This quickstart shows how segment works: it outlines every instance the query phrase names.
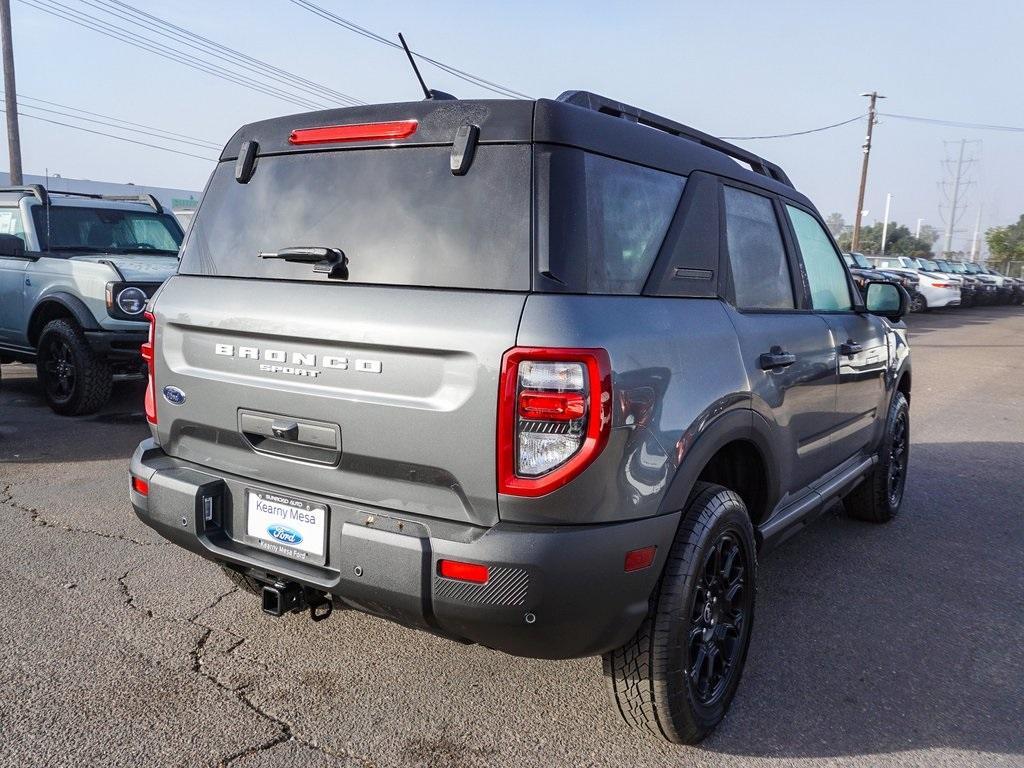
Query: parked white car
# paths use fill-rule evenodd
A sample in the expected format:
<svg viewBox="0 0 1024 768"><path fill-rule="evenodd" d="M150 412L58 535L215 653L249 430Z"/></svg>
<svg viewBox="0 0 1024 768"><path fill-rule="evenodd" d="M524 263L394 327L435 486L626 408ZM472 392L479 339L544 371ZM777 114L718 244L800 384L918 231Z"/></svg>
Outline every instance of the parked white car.
<svg viewBox="0 0 1024 768"><path fill-rule="evenodd" d="M893 257L869 257L870 261L879 269L917 275L920 279L917 296L913 296L912 311L928 311L929 309L961 305L961 277L941 272L934 262L903 256Z"/></svg>

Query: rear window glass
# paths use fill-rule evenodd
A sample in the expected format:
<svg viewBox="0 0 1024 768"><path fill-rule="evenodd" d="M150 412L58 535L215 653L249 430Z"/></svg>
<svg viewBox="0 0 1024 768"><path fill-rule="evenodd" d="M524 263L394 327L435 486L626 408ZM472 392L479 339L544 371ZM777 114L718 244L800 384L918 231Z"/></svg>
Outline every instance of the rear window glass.
<svg viewBox="0 0 1024 768"><path fill-rule="evenodd" d="M512 290L528 290L530 283L530 232L531 166L529 145L479 146L467 175L454 177L450 169L450 146L330 151L260 157L250 182L241 185L234 178L234 161L219 164L189 231L179 271L184 274L314 281L329 280L311 264L259 258L259 252L274 252L293 247L321 247L341 249L348 259L349 279L330 282Z"/></svg>
<svg viewBox="0 0 1024 768"><path fill-rule="evenodd" d="M574 149L555 148L541 152L539 163L550 176L547 228L540 238L540 248L546 248L549 274L572 291L596 294L640 294L663 242L680 200L685 182L684 177Z"/></svg>

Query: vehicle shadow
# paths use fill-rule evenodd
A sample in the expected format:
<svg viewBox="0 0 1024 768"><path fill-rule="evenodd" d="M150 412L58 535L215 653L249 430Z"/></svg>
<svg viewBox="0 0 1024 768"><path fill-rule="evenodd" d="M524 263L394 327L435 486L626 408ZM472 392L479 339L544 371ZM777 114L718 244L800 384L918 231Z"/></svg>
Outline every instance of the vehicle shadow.
<svg viewBox="0 0 1024 768"><path fill-rule="evenodd" d="M1024 443L913 444L909 491L900 516L889 525L871 525L833 513L763 560L754 639L740 692L726 721L702 746L711 751L749 756L832 757L942 748L1024 755L1021 702L1024 698L1024 484Z"/></svg>
<svg viewBox="0 0 1024 768"><path fill-rule="evenodd" d="M98 413L79 417L65 417L53 413L45 402L36 379L34 367L29 365L4 365L0 391L0 463L78 462L122 458L127 462L138 443L149 435L143 409L145 383L136 381L116 384L109 402Z"/></svg>

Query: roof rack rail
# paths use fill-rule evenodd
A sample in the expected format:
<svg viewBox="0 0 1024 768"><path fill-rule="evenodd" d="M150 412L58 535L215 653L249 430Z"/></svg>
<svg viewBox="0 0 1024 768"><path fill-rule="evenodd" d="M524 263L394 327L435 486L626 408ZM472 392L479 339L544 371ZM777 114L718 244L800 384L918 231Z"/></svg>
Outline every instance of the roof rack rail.
<svg viewBox="0 0 1024 768"><path fill-rule="evenodd" d="M46 205L49 203L49 197L47 191L43 185L39 184L29 184L31 185L18 186L0 187L0 193L20 193L23 195L31 194L37 198L41 204Z"/></svg>
<svg viewBox="0 0 1024 768"><path fill-rule="evenodd" d="M659 115L641 109L588 91L572 90L564 92L557 97L557 101L581 107L639 124L696 142L707 147L723 153L750 166L753 171L792 188L794 186L782 168L757 155L716 137Z"/></svg>
<svg viewBox="0 0 1024 768"><path fill-rule="evenodd" d="M158 214L164 212L164 208L154 195L147 193L136 195L112 195L75 191L52 190L48 192L42 184L31 184L31 185L12 187L0 187L0 193L11 192L19 192L25 194L32 194L44 205L49 205L51 195L58 195L100 200L143 203L149 206Z"/></svg>

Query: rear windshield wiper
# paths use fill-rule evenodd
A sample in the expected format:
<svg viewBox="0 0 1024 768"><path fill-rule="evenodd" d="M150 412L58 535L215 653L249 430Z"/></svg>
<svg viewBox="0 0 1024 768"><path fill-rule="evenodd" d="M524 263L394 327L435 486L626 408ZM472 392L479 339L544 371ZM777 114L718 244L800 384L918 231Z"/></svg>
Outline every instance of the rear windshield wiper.
<svg viewBox="0 0 1024 768"><path fill-rule="evenodd" d="M348 279L347 258L341 249L328 247L296 246L285 248L275 252L259 252L258 256L262 259L279 259L290 262L313 263L313 272L326 273L329 278L342 279Z"/></svg>

